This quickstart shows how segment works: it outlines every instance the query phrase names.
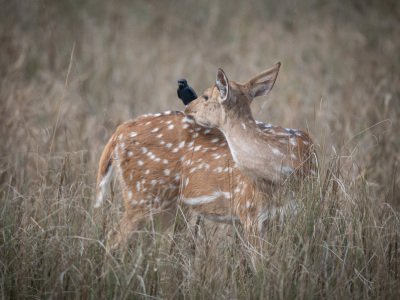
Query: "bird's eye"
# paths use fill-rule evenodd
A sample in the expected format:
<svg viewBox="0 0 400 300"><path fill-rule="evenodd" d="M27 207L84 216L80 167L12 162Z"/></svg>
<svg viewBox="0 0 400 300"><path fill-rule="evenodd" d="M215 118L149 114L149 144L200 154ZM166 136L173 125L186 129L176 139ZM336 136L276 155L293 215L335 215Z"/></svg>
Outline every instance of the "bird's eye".
<svg viewBox="0 0 400 300"><path fill-rule="evenodd" d="M203 98L207 101L208 100L208 96L207 95L203 95Z"/></svg>

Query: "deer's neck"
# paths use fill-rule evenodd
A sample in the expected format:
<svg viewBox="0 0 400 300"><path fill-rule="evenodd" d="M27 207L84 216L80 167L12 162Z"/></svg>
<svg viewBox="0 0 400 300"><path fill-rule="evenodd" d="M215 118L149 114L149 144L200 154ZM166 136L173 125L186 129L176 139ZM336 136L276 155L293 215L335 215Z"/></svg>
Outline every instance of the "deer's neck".
<svg viewBox="0 0 400 300"><path fill-rule="evenodd" d="M240 169L247 173L250 177L263 179L269 181L276 182L282 179L282 170L285 170L283 163L285 156L281 149L278 149L271 137L259 130L253 117L250 114L244 117L227 118L220 129L226 137L233 159Z"/></svg>

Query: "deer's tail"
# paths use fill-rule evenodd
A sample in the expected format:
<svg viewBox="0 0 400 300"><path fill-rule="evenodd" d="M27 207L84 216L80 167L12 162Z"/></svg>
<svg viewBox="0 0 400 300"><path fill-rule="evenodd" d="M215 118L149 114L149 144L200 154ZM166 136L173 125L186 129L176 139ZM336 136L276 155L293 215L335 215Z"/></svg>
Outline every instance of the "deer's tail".
<svg viewBox="0 0 400 300"><path fill-rule="evenodd" d="M113 177L114 173L113 166L114 160L113 156L115 147L115 142L112 136L106 145L102 153L99 163L97 178L96 189L96 201L94 207L96 208L100 207L103 202L108 190L109 184Z"/></svg>

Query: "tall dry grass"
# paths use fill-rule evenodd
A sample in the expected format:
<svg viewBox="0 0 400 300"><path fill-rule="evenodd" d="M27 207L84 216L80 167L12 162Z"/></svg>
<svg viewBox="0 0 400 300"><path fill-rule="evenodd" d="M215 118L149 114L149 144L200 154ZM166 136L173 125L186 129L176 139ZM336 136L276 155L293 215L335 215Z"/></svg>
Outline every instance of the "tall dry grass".
<svg viewBox="0 0 400 300"><path fill-rule="evenodd" d="M249 2L231 1L174 1L170 3L86 1L2 1L0 16L0 296L5 299L36 298L246 298L316 299L325 298L398 298L400 294L400 277L399 150L400 40L400 9L396 1L336 1L275 2L254 0ZM223 67L233 80L245 80L279 60L284 62L277 83L269 97L254 103L253 110L257 119L284 126L310 129L318 148L321 167L320 178L299 193L298 198L302 205L298 214L283 221L270 221L260 256L241 241L240 228L203 224L198 239L193 240L190 227L172 238L172 232L139 235L137 246L116 254L106 253L104 246L105 234L118 220L122 208L119 193L99 211L93 211L94 184L97 160L106 140L120 122L143 113L182 108L175 93L177 79L184 76L199 92L211 84L217 67Z"/></svg>

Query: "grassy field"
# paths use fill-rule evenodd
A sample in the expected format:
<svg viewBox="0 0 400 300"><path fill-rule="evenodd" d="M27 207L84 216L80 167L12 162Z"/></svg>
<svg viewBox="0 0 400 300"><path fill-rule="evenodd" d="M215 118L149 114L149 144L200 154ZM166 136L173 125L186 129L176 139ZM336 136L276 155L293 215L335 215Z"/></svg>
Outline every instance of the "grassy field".
<svg viewBox="0 0 400 300"><path fill-rule="evenodd" d="M238 299L319 299L323 298L400 299L400 198L399 189L400 137L400 6L396 0L374 1L263 1L175 1L159 3L155 1L0 1L0 297L4 299ZM173 238L171 229L162 234L139 235L136 247L110 254L104 248L106 232L120 219L122 201L117 187L113 199L98 210L93 209L96 166L102 149L119 123L144 113L183 108L176 96L176 80L184 76L198 92L212 85L217 67L223 67L231 79L243 81L272 65L276 60L283 63L276 85L268 97L257 100L252 107L257 119L273 124L309 130L317 146L321 167L319 179L299 192L298 198L302 205L298 214L281 222L272 220L264 237L262 253L258 254L241 241L240 229L204 222L198 239L193 238L191 225Z"/></svg>

